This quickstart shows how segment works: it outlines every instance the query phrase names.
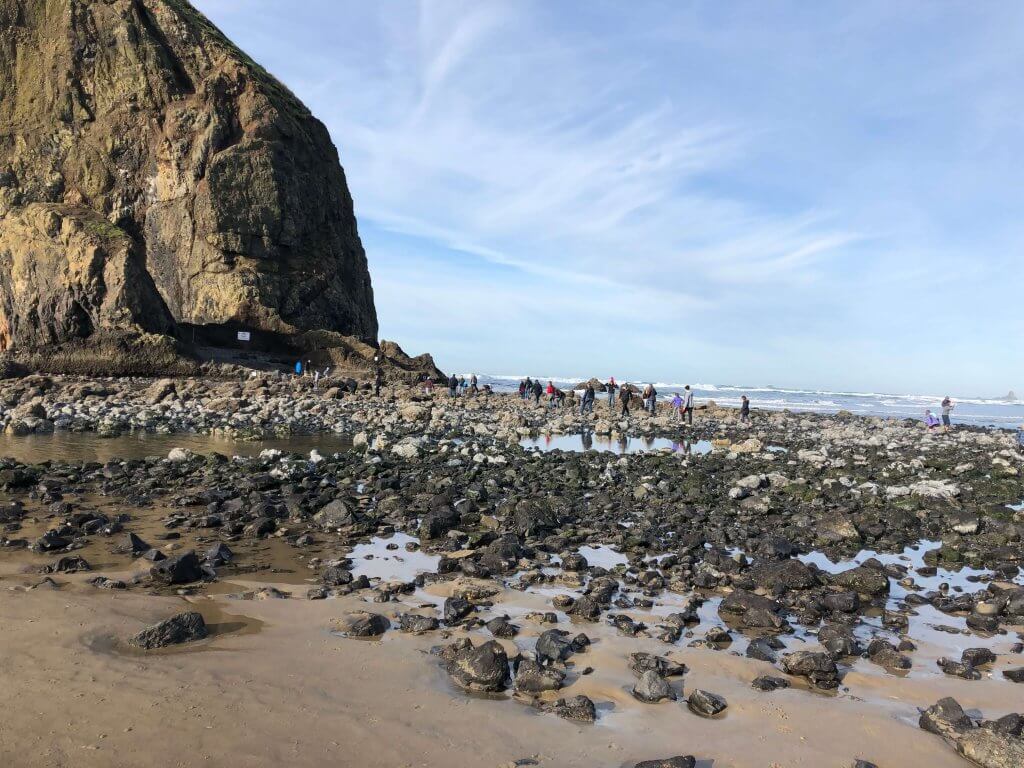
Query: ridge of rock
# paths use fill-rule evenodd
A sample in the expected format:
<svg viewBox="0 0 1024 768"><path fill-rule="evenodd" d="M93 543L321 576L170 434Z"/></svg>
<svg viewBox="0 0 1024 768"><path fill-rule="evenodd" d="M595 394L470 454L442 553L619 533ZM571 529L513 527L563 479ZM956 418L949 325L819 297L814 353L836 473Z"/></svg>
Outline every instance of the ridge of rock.
<svg viewBox="0 0 1024 768"><path fill-rule="evenodd" d="M246 55L185 0L0 0L0 352L89 343L91 355L98 340L166 335L169 344L215 343L244 328L276 339L323 331L376 345L378 327L369 272L344 173L326 128L289 90Z"/></svg>

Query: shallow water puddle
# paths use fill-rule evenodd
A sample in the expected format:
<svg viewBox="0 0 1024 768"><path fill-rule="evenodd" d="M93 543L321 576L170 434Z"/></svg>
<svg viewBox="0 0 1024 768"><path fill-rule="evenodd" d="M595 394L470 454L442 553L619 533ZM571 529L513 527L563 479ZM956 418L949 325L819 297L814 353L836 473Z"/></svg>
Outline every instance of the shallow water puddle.
<svg viewBox="0 0 1024 768"><path fill-rule="evenodd" d="M622 455L656 451L667 451L697 455L709 454L713 447L710 441L705 440L693 441L675 441L665 438L637 437L614 440L609 437L596 435L590 432L572 435L547 435L535 438L529 437L522 439L519 444L525 449L545 452L557 450L569 452L580 452L592 450Z"/></svg>
<svg viewBox="0 0 1024 768"><path fill-rule="evenodd" d="M598 566L610 570L614 568L618 565L627 565L630 559L625 555L616 551L607 545L600 545L596 546L581 546L577 552L585 558L590 566Z"/></svg>
<svg viewBox="0 0 1024 768"><path fill-rule="evenodd" d="M141 432L128 433L114 437L104 437L94 432L80 433L59 430L49 434L15 435L0 435L0 457L8 457L24 463L40 463L53 460L65 462L101 462L138 459L154 456L166 456L173 448L182 448L200 454L218 453L229 456L257 456L264 450L278 450L286 453L309 454L312 449L323 455L349 450L353 444L349 436L329 434L315 435L298 435L258 440L240 440L221 436L190 433L156 434Z"/></svg>
<svg viewBox="0 0 1024 768"><path fill-rule="evenodd" d="M417 548L410 551L405 548L409 544L420 545L417 538L401 532L397 532L389 537L373 537L370 542L356 545L348 556L352 561L352 574L357 577L365 574L368 578L378 578L384 581L392 580L411 581L421 572L436 572L441 556L427 554Z"/></svg>
<svg viewBox="0 0 1024 768"><path fill-rule="evenodd" d="M850 560L834 562L820 551L798 556L799 560L807 564L812 564L829 573L836 573L860 565L868 559L875 559L884 565L899 565L912 569L914 581L920 589L914 591L937 591L942 583L948 584L951 589L970 593L984 588L984 584L977 582L979 578L991 578L992 572L988 570L977 569L965 566L955 571L939 568L934 576L925 576L915 572L926 565L924 559L925 553L941 547L941 542L937 541L924 540L906 548L899 554L881 554L871 550L862 550ZM893 579L891 583L890 598L901 599L906 597L909 591Z"/></svg>

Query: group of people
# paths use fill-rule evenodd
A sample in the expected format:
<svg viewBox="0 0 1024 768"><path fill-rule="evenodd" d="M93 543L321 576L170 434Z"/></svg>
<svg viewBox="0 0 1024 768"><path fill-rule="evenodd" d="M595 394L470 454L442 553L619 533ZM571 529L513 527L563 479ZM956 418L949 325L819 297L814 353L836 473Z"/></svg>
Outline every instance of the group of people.
<svg viewBox="0 0 1024 768"><path fill-rule="evenodd" d="M479 392L478 381L476 374L471 374L470 378L467 380L465 376L457 376L453 373L449 378L447 383L449 395L452 399L468 394L475 394Z"/></svg>
<svg viewBox="0 0 1024 768"><path fill-rule="evenodd" d="M314 369L310 360L303 361L299 360L294 363L294 375L297 377L312 377L314 389L318 389L319 382L321 378L326 377L331 369L327 366L322 370Z"/></svg>
<svg viewBox="0 0 1024 768"><path fill-rule="evenodd" d="M613 376L602 386L607 397L608 410L614 411L618 400L620 416L628 418L634 394L639 393L644 411L652 415L656 414L658 393L654 385L649 383L641 390L628 383L618 384ZM575 392L567 393L556 386L552 380L548 380L546 387L540 380L528 377L519 381L518 394L522 400L533 400L536 405L540 405L541 398L546 395L548 407L554 408L564 406L568 400L575 401ZM682 391L675 393L671 401L671 408L680 421L693 425L694 395L690 385L686 385ZM597 397L597 385L592 381L584 383L579 402L579 415L593 413ZM742 422L750 422L750 400L744 395L741 400L740 417Z"/></svg>
<svg viewBox="0 0 1024 768"><path fill-rule="evenodd" d="M930 409L926 409L925 414L925 426L928 431L933 431L939 428L944 432L948 431L951 426L951 414L956 405L947 394L941 402L941 421Z"/></svg>

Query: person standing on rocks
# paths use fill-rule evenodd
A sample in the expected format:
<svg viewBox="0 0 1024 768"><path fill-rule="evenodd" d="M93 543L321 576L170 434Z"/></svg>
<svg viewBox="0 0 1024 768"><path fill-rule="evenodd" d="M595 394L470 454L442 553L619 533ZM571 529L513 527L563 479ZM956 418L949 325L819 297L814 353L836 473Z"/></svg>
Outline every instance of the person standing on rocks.
<svg viewBox="0 0 1024 768"><path fill-rule="evenodd" d="M375 396L380 397L381 392L381 388L384 381L384 376L382 368L378 366L376 369L374 382L375 386Z"/></svg>
<svg viewBox="0 0 1024 768"><path fill-rule="evenodd" d="M538 378L538 380L533 381L532 392L535 401L535 405L539 405L540 399L543 392L543 387Z"/></svg>
<svg viewBox="0 0 1024 768"><path fill-rule="evenodd" d="M692 425L693 421L693 411L694 407L693 402L693 393L689 385L684 386L683 401L683 413L689 425Z"/></svg>
<svg viewBox="0 0 1024 768"><path fill-rule="evenodd" d="M558 390L554 387L553 383L550 379L546 388L546 393L549 398L549 406L554 407L557 403L557 394Z"/></svg>
<svg viewBox="0 0 1024 768"><path fill-rule="evenodd" d="M608 405L610 411L614 409L615 392L617 388L614 377L610 377L608 382L606 385L606 390L608 394Z"/></svg>
<svg viewBox="0 0 1024 768"><path fill-rule="evenodd" d="M627 417L630 415L629 406L631 395L630 386L628 382L623 384L619 390L619 396L621 407L620 416Z"/></svg>
<svg viewBox="0 0 1024 768"><path fill-rule="evenodd" d="M588 383L581 399L581 405L580 414L581 416L588 412L593 412L594 403L596 396L596 391L592 383Z"/></svg>
<svg viewBox="0 0 1024 768"><path fill-rule="evenodd" d="M457 392L459 384L459 380L453 372L450 377L448 381L448 385L449 395L451 399L455 400L457 397Z"/></svg>
<svg viewBox="0 0 1024 768"><path fill-rule="evenodd" d="M741 395L740 421L744 423L748 423L750 419L750 403L749 398L745 395Z"/></svg>
<svg viewBox="0 0 1024 768"><path fill-rule="evenodd" d="M302 374L303 368L301 359L295 362L294 370L295 374L299 378Z"/></svg>
<svg viewBox="0 0 1024 768"><path fill-rule="evenodd" d="M672 409L676 415L677 419L682 420L682 412L681 412L683 400L678 391L674 396L671 402Z"/></svg>
<svg viewBox="0 0 1024 768"><path fill-rule="evenodd" d="M951 412L955 406L955 405L948 395L943 398L941 405L942 411L942 416L943 432L948 431L951 425Z"/></svg>
<svg viewBox="0 0 1024 768"><path fill-rule="evenodd" d="M470 380L470 392L475 395L478 391L478 379L476 375L472 373Z"/></svg>
<svg viewBox="0 0 1024 768"><path fill-rule="evenodd" d="M657 392L653 385L649 383L645 390L645 404L646 408L652 416L656 414L657 398Z"/></svg>

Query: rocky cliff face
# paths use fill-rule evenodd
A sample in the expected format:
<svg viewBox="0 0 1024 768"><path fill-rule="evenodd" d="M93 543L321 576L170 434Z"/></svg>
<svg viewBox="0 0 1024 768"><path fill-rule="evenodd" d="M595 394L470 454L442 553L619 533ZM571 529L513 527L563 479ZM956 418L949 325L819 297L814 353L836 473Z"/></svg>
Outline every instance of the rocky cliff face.
<svg viewBox="0 0 1024 768"><path fill-rule="evenodd" d="M237 48L185 0L0 0L0 351L118 333L182 333L190 327L242 327L287 335L318 328L375 341L377 324L370 279L343 171L326 129L295 96Z"/></svg>

